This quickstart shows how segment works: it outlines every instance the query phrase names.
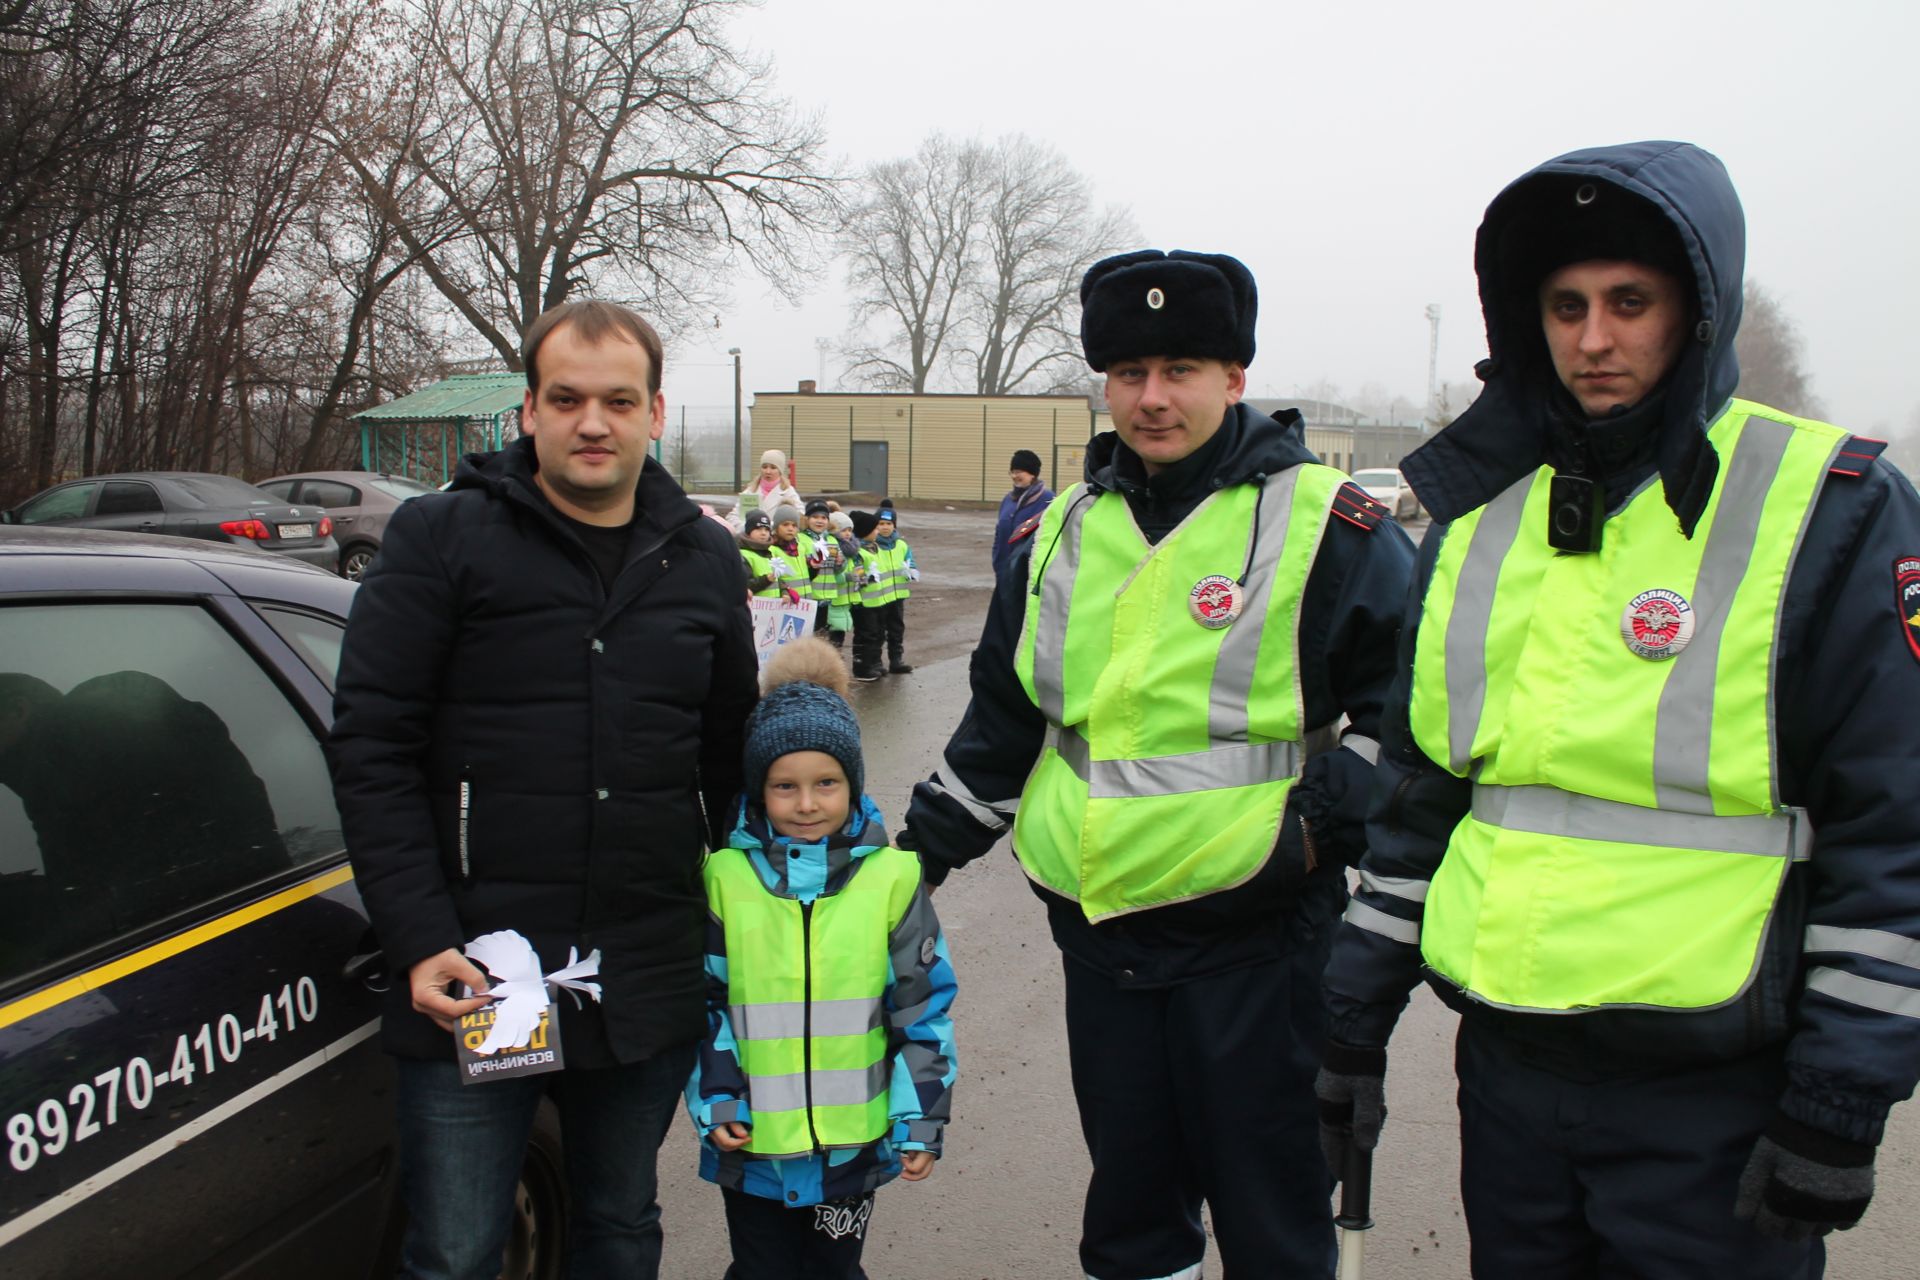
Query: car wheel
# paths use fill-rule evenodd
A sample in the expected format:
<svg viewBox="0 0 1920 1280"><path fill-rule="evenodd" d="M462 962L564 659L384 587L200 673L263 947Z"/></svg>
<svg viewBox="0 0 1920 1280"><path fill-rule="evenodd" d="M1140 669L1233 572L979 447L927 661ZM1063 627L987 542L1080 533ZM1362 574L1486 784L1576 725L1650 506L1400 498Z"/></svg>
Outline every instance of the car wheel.
<svg viewBox="0 0 1920 1280"><path fill-rule="evenodd" d="M567 1199L558 1115L551 1102L543 1102L530 1137L514 1198L512 1222L503 1257L501 1280L560 1280L564 1276Z"/></svg>
<svg viewBox="0 0 1920 1280"><path fill-rule="evenodd" d="M358 582L376 554L377 547L362 543L351 546L341 554L339 570L342 577Z"/></svg>

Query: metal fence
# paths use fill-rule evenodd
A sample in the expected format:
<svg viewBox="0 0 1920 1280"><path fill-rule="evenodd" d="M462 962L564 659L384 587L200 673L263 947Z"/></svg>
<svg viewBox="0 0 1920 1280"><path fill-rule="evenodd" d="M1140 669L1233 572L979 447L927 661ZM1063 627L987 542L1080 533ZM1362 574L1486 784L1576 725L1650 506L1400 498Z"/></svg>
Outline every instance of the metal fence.
<svg viewBox="0 0 1920 1280"><path fill-rule="evenodd" d="M683 406L669 407L667 426L653 448L654 456L668 469L682 488L690 492L735 493L734 412L733 406ZM758 457L744 458L745 443L740 467L751 475Z"/></svg>

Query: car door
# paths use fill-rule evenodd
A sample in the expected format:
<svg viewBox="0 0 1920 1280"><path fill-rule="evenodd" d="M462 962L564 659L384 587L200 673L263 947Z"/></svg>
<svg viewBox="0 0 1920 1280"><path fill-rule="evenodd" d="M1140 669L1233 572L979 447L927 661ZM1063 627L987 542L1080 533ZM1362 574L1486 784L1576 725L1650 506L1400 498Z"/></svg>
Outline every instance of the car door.
<svg viewBox="0 0 1920 1280"><path fill-rule="evenodd" d="M0 1274L43 1277L253 1275L366 1276L389 1243L394 1180L390 1065L375 1044L378 996L365 979L371 934L350 878L319 740L326 717L325 643L295 649L209 573L185 562L119 558L121 566L166 565L140 580L63 582L70 590L11 590L0 576L0 1113L8 1159L0 1168Z"/></svg>
<svg viewBox="0 0 1920 1280"><path fill-rule="evenodd" d="M84 518L100 485L97 481L81 481L52 488L27 501L14 512L14 522L23 525L53 524L58 525L74 524Z"/></svg>
<svg viewBox="0 0 1920 1280"><path fill-rule="evenodd" d="M88 527L133 532L163 532L166 520L165 509L159 492L152 483L136 480L109 480L103 482L91 516L85 522Z"/></svg>
<svg viewBox="0 0 1920 1280"><path fill-rule="evenodd" d="M336 539L343 547L349 543L361 517L361 493L355 486L334 480L308 479L302 482L300 502L321 507L333 518Z"/></svg>

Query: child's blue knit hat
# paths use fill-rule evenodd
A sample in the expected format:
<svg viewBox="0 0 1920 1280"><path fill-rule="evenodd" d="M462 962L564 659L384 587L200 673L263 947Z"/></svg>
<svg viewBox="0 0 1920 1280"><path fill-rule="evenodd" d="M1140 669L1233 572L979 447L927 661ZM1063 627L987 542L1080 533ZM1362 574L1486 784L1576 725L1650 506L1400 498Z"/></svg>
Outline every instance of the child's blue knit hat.
<svg viewBox="0 0 1920 1280"><path fill-rule="evenodd" d="M858 722L844 697L849 683L840 653L820 638L809 637L784 644L775 654L762 676L767 691L748 717L743 761L745 796L754 807L762 804L768 768L781 756L798 751L821 751L833 757L841 766L849 782L851 812L857 813L865 781Z"/></svg>

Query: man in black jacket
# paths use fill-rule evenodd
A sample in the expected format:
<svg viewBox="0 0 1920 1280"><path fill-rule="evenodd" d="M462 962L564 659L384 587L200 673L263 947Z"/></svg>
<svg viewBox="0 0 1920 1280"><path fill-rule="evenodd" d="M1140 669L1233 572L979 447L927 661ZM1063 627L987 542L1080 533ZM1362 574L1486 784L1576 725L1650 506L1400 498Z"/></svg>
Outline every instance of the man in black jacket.
<svg viewBox="0 0 1920 1280"><path fill-rule="evenodd" d="M409 1277L496 1276L526 1137L543 1094L561 1109L571 1197L571 1274L655 1276L662 1248L653 1161L704 1026L700 857L738 786L744 719L757 694L743 567L731 542L645 453L664 423L660 340L644 319L612 304L581 301L547 311L525 333L524 438L497 454L466 457L449 492L414 499L399 510L353 604L340 664L330 756L355 877L395 980L383 1024L384 1044L398 1059L402 1172L409 1222L402 1267ZM529 939L546 973L598 948L603 1000L559 1003L563 1071L463 1086L450 1033L459 1016L487 1002L453 997L453 983L484 993L488 979L460 950L471 938L509 928Z"/></svg>
<svg viewBox="0 0 1920 1280"><path fill-rule="evenodd" d="M1063 491L1001 570L971 671L972 702L933 778L916 786L900 844L916 841L934 883L1009 833L1064 955L1067 1053L1092 1166L1079 1253L1084 1274L1103 1280L1197 1278L1207 1243L1199 1212L1206 1202L1228 1274L1332 1277L1334 1260L1329 1174L1319 1154L1312 1077L1325 1036L1320 974L1345 891L1344 866L1358 860L1376 723L1394 671L1394 639L1413 557L1410 541L1367 496L1307 450L1296 410L1264 418L1240 402L1254 350L1255 284L1244 265L1228 256L1145 250L1097 262L1082 281L1083 344L1090 367L1104 373L1115 429L1091 442L1084 481Z"/></svg>

